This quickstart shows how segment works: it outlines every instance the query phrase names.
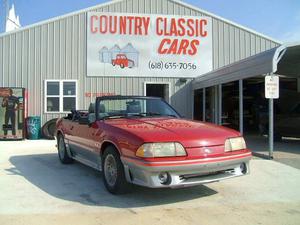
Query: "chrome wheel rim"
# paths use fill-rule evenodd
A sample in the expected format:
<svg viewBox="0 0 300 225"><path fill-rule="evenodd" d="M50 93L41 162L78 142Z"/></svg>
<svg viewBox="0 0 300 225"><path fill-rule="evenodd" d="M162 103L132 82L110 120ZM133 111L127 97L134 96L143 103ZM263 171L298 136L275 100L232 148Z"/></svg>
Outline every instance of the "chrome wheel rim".
<svg viewBox="0 0 300 225"><path fill-rule="evenodd" d="M65 145L63 139L64 138L60 138L59 142L59 146L58 150L59 154L59 156L62 160L64 158L65 150Z"/></svg>
<svg viewBox="0 0 300 225"><path fill-rule="evenodd" d="M104 172L105 178L109 186L113 187L115 185L117 178L117 164L115 159L113 155L109 154L106 158L104 164Z"/></svg>

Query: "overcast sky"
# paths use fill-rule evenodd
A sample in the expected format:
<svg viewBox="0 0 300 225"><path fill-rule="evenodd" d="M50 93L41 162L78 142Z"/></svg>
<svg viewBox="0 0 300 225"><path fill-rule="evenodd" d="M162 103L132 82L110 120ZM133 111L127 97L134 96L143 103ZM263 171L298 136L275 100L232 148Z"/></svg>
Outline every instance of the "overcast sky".
<svg viewBox="0 0 300 225"><path fill-rule="evenodd" d="M185 2L232 21L255 30L259 32L281 41L288 42L300 41L300 0L234 0L182 0ZM32 24L47 19L91 6L108 1L106 0L10 0L11 3L14 3L17 13L20 17L21 26Z"/></svg>

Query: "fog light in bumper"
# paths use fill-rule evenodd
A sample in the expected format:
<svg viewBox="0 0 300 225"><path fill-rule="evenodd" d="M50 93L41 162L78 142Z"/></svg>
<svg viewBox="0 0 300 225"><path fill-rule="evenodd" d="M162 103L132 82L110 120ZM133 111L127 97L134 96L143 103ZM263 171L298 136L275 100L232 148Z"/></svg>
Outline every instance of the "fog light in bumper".
<svg viewBox="0 0 300 225"><path fill-rule="evenodd" d="M167 172L163 172L159 173L158 177L161 183L162 184L167 185L171 183L171 177L169 173Z"/></svg>

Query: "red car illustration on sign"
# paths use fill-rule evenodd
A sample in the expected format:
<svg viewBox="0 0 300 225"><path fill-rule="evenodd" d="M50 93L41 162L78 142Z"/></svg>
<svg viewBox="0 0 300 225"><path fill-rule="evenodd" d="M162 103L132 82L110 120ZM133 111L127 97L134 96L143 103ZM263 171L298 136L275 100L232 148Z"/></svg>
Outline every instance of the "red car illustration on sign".
<svg viewBox="0 0 300 225"><path fill-rule="evenodd" d="M122 68L129 67L127 68L132 68L134 67L134 63L133 60L128 59L126 55L127 54L117 54L115 59L112 60L112 64L113 66L118 65Z"/></svg>
<svg viewBox="0 0 300 225"><path fill-rule="evenodd" d="M152 188L179 187L192 186L244 175L249 173L249 161L251 157L251 152L246 146L244 139L238 131L213 124L184 119L166 102L162 98L131 96L108 96L106 97L98 97L95 104L91 105L88 111L74 111L66 117L57 121L57 139L58 155L61 162L65 164L71 163L75 160L101 171L103 175L104 183L108 191L115 194L127 191L130 183Z"/></svg>

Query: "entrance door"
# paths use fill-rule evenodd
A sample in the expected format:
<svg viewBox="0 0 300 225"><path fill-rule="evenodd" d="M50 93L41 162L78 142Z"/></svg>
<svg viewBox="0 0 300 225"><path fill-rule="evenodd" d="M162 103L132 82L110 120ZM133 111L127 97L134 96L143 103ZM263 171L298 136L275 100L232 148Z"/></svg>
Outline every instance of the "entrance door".
<svg viewBox="0 0 300 225"><path fill-rule="evenodd" d="M204 96L203 89L199 89L194 91L194 118L192 119L202 121L204 120L203 112L204 114L203 105L203 98Z"/></svg>
<svg viewBox="0 0 300 225"><path fill-rule="evenodd" d="M168 102L170 101L169 94L170 93L169 83L145 83L145 96L157 97L161 97L162 98L166 101Z"/></svg>

